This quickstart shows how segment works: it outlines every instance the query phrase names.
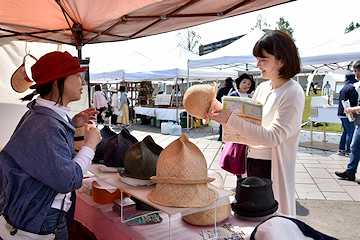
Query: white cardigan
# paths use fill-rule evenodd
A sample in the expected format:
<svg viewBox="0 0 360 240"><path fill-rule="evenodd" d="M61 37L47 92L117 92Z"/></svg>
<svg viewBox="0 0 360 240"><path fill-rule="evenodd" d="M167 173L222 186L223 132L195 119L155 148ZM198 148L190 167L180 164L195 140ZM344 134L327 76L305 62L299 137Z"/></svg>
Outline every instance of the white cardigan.
<svg viewBox="0 0 360 240"><path fill-rule="evenodd" d="M300 134L301 124L305 100L304 92L300 84L293 80L290 80L278 88L271 90L271 81L267 81L260 84L255 91L253 98L263 103L263 117L262 126L253 124L232 114L228 120L227 125L237 130L244 135L250 140L259 144L255 147L260 147L271 148L272 171L271 176L273 183L273 189L275 198L279 203L279 207L278 212L294 217L296 216L295 192L295 164Z"/></svg>

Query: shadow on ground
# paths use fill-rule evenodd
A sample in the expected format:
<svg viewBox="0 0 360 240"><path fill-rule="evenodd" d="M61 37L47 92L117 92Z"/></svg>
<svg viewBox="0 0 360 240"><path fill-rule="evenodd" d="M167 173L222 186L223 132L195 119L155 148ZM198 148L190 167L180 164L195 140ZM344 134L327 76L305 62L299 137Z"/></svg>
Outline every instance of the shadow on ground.
<svg viewBox="0 0 360 240"><path fill-rule="evenodd" d="M352 240L356 240L360 239L360 230L359 226L360 210L360 202L319 200L304 200L298 199L296 204L297 218L298 219L304 222L313 228L323 233L336 238L341 239Z"/></svg>

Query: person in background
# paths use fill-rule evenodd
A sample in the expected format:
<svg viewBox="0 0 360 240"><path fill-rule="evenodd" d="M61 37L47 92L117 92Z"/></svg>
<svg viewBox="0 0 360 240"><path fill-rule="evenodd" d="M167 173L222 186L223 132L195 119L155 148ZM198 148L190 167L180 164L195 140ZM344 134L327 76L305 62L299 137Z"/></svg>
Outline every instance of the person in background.
<svg viewBox="0 0 360 240"><path fill-rule="evenodd" d="M355 174L356 174L359 162L360 156L360 106L358 103L358 106L354 107L349 107L344 109L344 113L347 114L351 113L354 114L355 118L355 122L356 126L353 135L350 147L351 153L349 162L347 168L344 172L336 171L335 173L337 176L350 181L354 181L356 178ZM356 79L360 81L360 61L358 61L354 64L354 68ZM360 184L360 181L357 182Z"/></svg>
<svg viewBox="0 0 360 240"><path fill-rule="evenodd" d="M112 108L111 123L112 127L116 128L118 124L117 123L117 119L120 114L120 104L119 97L117 93L118 92L116 88L111 86L110 91L112 93L111 98L111 110Z"/></svg>
<svg viewBox="0 0 360 240"><path fill-rule="evenodd" d="M120 86L120 112L121 112L118 118L118 123L120 123L122 127L127 127L130 125L129 118L129 110L128 101L127 97L126 90L125 86Z"/></svg>
<svg viewBox="0 0 360 240"><path fill-rule="evenodd" d="M102 117L101 113L105 110L107 109L108 105L104 94L101 89L101 86L97 84L96 86L95 84L95 92L93 96L93 107L99 112L97 115L97 124L102 124L104 123L104 119Z"/></svg>
<svg viewBox="0 0 360 240"><path fill-rule="evenodd" d="M343 131L342 135L340 139L338 154L343 155L350 157L350 146L355 128L354 122L350 122L345 113L344 112L344 108L342 102L349 100L351 107L357 106L358 98L358 94L356 90L354 85L357 81L354 74L346 74L344 85L340 92L339 99L338 113L337 114L340 119L342 123Z"/></svg>
<svg viewBox="0 0 360 240"><path fill-rule="evenodd" d="M329 81L327 81L326 84L325 83L323 90L324 88L324 92L323 95L331 95L331 84L330 86Z"/></svg>
<svg viewBox="0 0 360 240"><path fill-rule="evenodd" d="M32 67L32 76L36 84L31 86L35 91L23 98L22 101L31 101L26 105L29 109L23 116L10 139L0 154L0 192L1 212L6 216L9 224L16 228L39 235L45 235L54 233L57 228L56 239L67 239L72 226L73 216L69 209L73 208L75 203L71 199L71 193L81 187L83 176L88 170L95 153L96 147L101 140L101 135L98 129L90 123L97 111L93 108L86 109L75 116L71 119L68 115L70 112L69 103L80 100L85 82L80 73L86 70L86 67L80 67L78 60L67 52L51 52L41 57ZM84 144L76 156L75 154L74 141L75 128L85 127ZM41 95L31 102L36 94ZM0 238L3 237L4 232L0 232ZM38 236L33 239L43 239ZM14 238L18 239L15 232Z"/></svg>
<svg viewBox="0 0 360 240"><path fill-rule="evenodd" d="M317 81L313 87L313 90L314 94L317 94L318 85Z"/></svg>
<svg viewBox="0 0 360 240"><path fill-rule="evenodd" d="M219 102L222 102L222 97L228 95L235 90L234 86L233 85L233 79L230 77L229 77L225 79L225 86L219 88L217 93L216 98ZM219 130L219 136L218 141L222 141L222 127L220 123Z"/></svg>
<svg viewBox="0 0 360 240"><path fill-rule="evenodd" d="M296 216L295 191L295 168L296 158L300 135L302 117L305 101L304 92L300 84L292 79L300 70L300 60L297 48L293 40L290 35L282 31L275 30L266 32L255 45L253 49L253 54L257 59L257 67L260 69L262 78L270 80L261 83L256 89L253 98L263 104L263 114L262 125L257 125L248 121L225 109L217 109L207 116L221 124L232 127L245 136L252 142L258 144L249 146L246 172L248 176L254 176L273 180L273 187L275 199L279 202L278 212L291 216Z"/></svg>
<svg viewBox="0 0 360 240"><path fill-rule="evenodd" d="M244 97L252 98L251 97L250 93L252 93L255 89L255 82L252 75L250 75L245 73L243 74L235 80L235 82L237 89L229 94L229 96ZM242 176L241 175L237 175L237 179L242 178Z"/></svg>
<svg viewBox="0 0 360 240"><path fill-rule="evenodd" d="M164 83L160 82L159 82L157 86L157 94L163 94L164 92Z"/></svg>

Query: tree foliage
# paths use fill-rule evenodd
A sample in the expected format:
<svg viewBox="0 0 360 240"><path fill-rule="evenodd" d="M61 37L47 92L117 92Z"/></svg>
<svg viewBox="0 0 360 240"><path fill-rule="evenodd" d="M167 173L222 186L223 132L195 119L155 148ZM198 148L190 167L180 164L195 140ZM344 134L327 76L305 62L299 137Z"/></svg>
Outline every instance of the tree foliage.
<svg viewBox="0 0 360 240"><path fill-rule="evenodd" d="M190 27L192 28L187 28L178 33L178 37L180 38L180 41L178 45L195 53L198 53L199 49L199 47L198 47L200 43L201 37L197 32L197 28L195 27Z"/></svg>
<svg viewBox="0 0 360 240"><path fill-rule="evenodd" d="M262 30L267 30L271 28L270 24L267 24L266 19L263 19L261 14L260 13L257 17L255 26L250 29L253 30L257 28L261 29Z"/></svg>
<svg viewBox="0 0 360 240"><path fill-rule="evenodd" d="M345 32L346 33L350 32L355 29L360 27L360 24L358 23L354 24L353 20L349 25L349 27L346 27Z"/></svg>
<svg viewBox="0 0 360 240"><path fill-rule="evenodd" d="M277 27L274 29L279 30L286 32L291 35L291 36L294 40L295 42L294 36L293 38L293 33L294 31L290 25L289 22L284 19L284 17L280 17L278 21L276 21Z"/></svg>

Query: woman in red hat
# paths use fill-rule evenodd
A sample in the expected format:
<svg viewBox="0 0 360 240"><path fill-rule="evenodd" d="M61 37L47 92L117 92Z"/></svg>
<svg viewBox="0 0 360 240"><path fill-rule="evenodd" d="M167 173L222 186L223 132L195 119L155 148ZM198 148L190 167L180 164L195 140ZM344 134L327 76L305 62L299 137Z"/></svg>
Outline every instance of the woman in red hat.
<svg viewBox="0 0 360 240"><path fill-rule="evenodd" d="M56 234L55 239L68 239L68 231L66 219L73 204L71 200L71 192L81 187L83 176L87 171L90 165L97 145L101 140L100 132L90 123L97 111L93 108L86 109L75 116L71 119L68 115L70 112L69 103L80 100L85 82L80 73L87 69L80 66L77 58L73 57L67 52L51 52L40 58L32 68L32 76L36 84L29 88L36 90L22 100L31 100L36 94L41 95L27 105L29 109L24 115L17 126L11 138L4 148L0 153L0 195L2 215L0 224L10 224L17 229L25 231L25 234L35 234L30 238L39 239L45 237L40 235ZM85 126L84 145L76 156L75 154L74 141L75 128ZM21 238L22 231L17 231L17 237ZM73 215L68 218L72 221Z"/></svg>
<svg viewBox="0 0 360 240"><path fill-rule="evenodd" d="M224 109L215 111L207 116L220 123L235 129L251 141L258 144L249 147L247 162L247 175L271 179L273 182L273 187L275 198L279 203L279 212L292 216L296 216L295 193L295 169L296 157L300 134L302 116L305 100L304 92L300 84L291 79L300 71L300 60L297 48L293 40L289 34L278 30L266 32L258 41L253 48L253 54L257 59L257 67L260 69L262 78L270 80L261 83L256 89L253 98L263 104L263 117L261 126L251 123Z"/></svg>

